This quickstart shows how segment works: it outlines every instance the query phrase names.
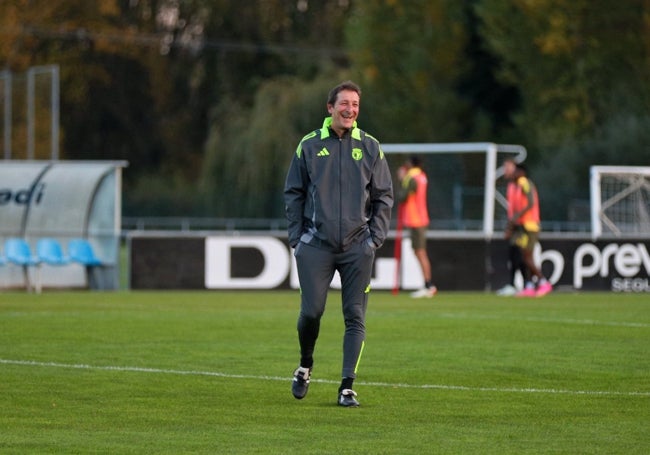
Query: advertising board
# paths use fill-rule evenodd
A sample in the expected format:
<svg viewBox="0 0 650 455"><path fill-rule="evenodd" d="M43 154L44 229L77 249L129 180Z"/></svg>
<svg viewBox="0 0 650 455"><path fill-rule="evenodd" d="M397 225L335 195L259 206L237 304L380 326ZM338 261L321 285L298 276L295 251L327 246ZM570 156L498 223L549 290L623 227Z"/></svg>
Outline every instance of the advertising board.
<svg viewBox="0 0 650 455"><path fill-rule="evenodd" d="M299 289L299 284L292 252L284 236L266 234L244 235L179 235L150 236L143 233L130 237L130 286L134 289L176 288L181 289ZM650 241L633 239L592 241L582 238L546 239L542 237L542 247L535 251L535 258L556 289L571 290L594 290L620 292L650 292ZM507 255L506 241L456 237L458 238L429 238L427 245L432 264L432 272L435 283L441 291L496 290L508 282ZM408 238L402 242L402 259L396 274L397 262L394 258L394 238L389 238L377 252L371 287L376 290L391 290L398 276L400 289L411 290L422 286L422 277ZM338 276L334 277L332 288L340 288Z"/></svg>

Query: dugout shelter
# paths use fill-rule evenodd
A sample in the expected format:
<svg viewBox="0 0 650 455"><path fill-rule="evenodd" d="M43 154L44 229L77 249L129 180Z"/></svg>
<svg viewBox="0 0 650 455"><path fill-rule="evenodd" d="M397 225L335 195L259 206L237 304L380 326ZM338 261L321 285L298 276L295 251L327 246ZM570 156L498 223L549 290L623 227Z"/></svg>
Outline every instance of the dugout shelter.
<svg viewBox="0 0 650 455"><path fill-rule="evenodd" d="M124 161L31 161L5 160L0 163L0 249L11 239L24 239L31 248L36 262L29 267L21 267L6 260L5 251L0 251L6 261L0 266L0 288L29 288L30 282L36 282L43 288L72 288L117 289L119 285L119 254L121 223L121 197L122 171L128 164ZM64 261L54 266L37 258L37 245L41 239L52 239L61 245ZM99 263L92 266L71 260L68 256L70 243L78 240L85 240L91 247Z"/></svg>

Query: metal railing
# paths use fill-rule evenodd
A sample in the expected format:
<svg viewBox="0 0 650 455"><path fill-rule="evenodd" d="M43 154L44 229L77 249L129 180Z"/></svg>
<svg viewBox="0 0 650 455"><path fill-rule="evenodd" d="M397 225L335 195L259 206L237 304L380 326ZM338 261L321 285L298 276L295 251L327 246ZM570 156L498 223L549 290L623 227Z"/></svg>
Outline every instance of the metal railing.
<svg viewBox="0 0 650 455"><path fill-rule="evenodd" d="M189 232L194 231L274 231L287 230L287 219L279 218L230 218L208 217L181 217L171 216L169 217L122 217L122 232L131 231L152 231L156 230ZM482 226L482 220L439 220L433 219L430 225L430 230L437 231L481 232ZM549 233L587 233L591 231L590 221L544 221L542 225L543 231ZM502 231L505 226L505 222L494 220L495 231ZM394 229L395 219L390 226Z"/></svg>

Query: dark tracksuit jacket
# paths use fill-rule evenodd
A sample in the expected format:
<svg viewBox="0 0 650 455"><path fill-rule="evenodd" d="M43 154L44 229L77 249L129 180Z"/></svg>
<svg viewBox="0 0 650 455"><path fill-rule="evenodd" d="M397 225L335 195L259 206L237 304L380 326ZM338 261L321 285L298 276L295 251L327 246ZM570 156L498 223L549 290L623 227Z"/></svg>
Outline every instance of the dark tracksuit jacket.
<svg viewBox="0 0 650 455"><path fill-rule="evenodd" d="M370 237L376 249L382 245L388 232L393 198L392 180L389 168L377 140L356 126L341 139L330 129L331 117L327 117L322 128L305 136L299 144L290 166L284 191L288 229L289 244L294 248L301 239L305 243L334 252L344 251L361 238Z"/></svg>
<svg viewBox="0 0 650 455"><path fill-rule="evenodd" d="M298 146L290 165L285 184L284 197L288 222L288 242L294 247L301 287L301 311L298 321L298 329L302 359L311 359L319 329L320 318L324 311L327 292L335 269L341 274L343 308L346 330L344 338L343 377L354 377L365 338L365 312L375 250L384 243L388 231L393 200L392 177L378 140L355 126L340 139L331 128L331 117L327 117L321 128L305 136Z"/></svg>

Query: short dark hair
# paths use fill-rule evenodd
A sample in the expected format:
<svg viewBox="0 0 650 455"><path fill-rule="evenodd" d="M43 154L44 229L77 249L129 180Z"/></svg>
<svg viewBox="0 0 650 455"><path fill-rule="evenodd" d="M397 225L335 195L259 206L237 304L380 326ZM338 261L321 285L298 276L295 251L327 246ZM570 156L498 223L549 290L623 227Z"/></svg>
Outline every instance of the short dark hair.
<svg viewBox="0 0 650 455"><path fill-rule="evenodd" d="M408 160L414 168L415 167L421 167L422 162L419 156L417 155L410 155L408 158Z"/></svg>
<svg viewBox="0 0 650 455"><path fill-rule="evenodd" d="M528 175L528 167L523 163L516 163L516 168L522 172L526 175Z"/></svg>
<svg viewBox="0 0 650 455"><path fill-rule="evenodd" d="M361 90L359 86L355 83L349 80L340 83L337 86L330 90L328 97L327 104L334 105L337 99L338 93L344 90L348 90L356 92L361 98Z"/></svg>

